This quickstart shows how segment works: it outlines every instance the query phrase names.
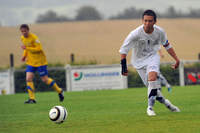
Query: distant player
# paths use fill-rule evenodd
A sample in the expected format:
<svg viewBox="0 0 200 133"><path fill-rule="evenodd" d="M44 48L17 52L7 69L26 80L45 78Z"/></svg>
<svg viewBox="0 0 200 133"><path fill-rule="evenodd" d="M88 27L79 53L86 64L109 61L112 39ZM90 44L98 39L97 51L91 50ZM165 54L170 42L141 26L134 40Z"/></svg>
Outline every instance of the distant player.
<svg viewBox="0 0 200 133"><path fill-rule="evenodd" d="M140 26L131 32L127 37L124 42L119 51L121 55L122 75L127 76L128 74L127 66L126 61L126 57L130 49L131 50L132 48L132 57L131 61L132 65L136 68L137 71L144 83L148 88L148 101L147 114L150 116L154 116L156 115L153 109L154 104L156 99L157 100L163 104L170 110L174 112L180 112L179 108L173 105L169 100L164 98L160 90L161 90L161 86L160 82L157 78L160 73L160 57L158 54L158 52L160 44L162 44L170 55L174 58L176 62L172 67L175 69L179 66L179 60L175 52L169 42L168 42L166 34L163 29L156 25L155 25L157 17L156 16L155 12L152 10L147 10L142 14L142 19L143 25Z"/></svg>
<svg viewBox="0 0 200 133"><path fill-rule="evenodd" d="M56 84L54 80L48 77L47 64L47 62L46 57L42 48L42 46L37 36L29 31L29 27L27 24L23 24L20 26L20 30L22 34L21 39L22 43L21 47L24 51L22 59L22 61L26 61L27 66L26 71L26 78L27 90L29 95L29 99L26 101L24 102L27 104L32 103L36 103L34 92L35 90L33 80L35 71L39 72L40 78L41 76L42 81L54 89L58 92L59 100L62 101L64 100L63 90Z"/></svg>
<svg viewBox="0 0 200 133"><path fill-rule="evenodd" d="M168 92L171 92L172 88L170 84L168 82L166 78L160 73L159 75L159 79L161 83L161 85L164 85L168 90ZM164 54L162 53L161 48L158 50L158 52L161 58L164 58Z"/></svg>

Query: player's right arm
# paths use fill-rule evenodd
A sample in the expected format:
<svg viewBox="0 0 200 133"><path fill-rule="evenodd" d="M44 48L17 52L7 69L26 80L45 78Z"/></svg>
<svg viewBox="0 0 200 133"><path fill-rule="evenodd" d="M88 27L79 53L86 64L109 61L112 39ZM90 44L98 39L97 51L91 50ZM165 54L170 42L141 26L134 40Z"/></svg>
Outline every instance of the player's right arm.
<svg viewBox="0 0 200 133"><path fill-rule="evenodd" d="M138 38L137 37L136 31L134 31L130 33L125 40L119 51L121 55L121 66L122 70L121 68L121 73L123 76L127 76L128 74L127 64L126 57L131 48L133 48L134 43L132 42L134 41Z"/></svg>
<svg viewBox="0 0 200 133"><path fill-rule="evenodd" d="M23 43L21 46L21 47L23 51L23 54L21 60L22 61L24 62L26 60L27 54L27 52L26 47ZM22 44L23 42L23 38L22 40L23 36L21 36L21 38Z"/></svg>
<svg viewBox="0 0 200 133"><path fill-rule="evenodd" d="M24 62L26 60L27 54L27 52L26 48L23 52L23 55L21 60Z"/></svg>
<svg viewBox="0 0 200 133"><path fill-rule="evenodd" d="M126 54L121 54L121 65L122 69L121 72L123 76L128 76L127 62L126 59Z"/></svg>

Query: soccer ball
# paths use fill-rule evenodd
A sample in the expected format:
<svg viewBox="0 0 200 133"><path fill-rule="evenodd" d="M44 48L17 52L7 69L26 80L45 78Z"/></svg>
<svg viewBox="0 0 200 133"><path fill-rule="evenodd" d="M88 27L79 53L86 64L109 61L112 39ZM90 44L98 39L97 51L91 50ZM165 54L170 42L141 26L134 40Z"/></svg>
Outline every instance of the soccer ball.
<svg viewBox="0 0 200 133"><path fill-rule="evenodd" d="M49 114L49 116L50 120L54 122L60 124L58 123L63 123L66 119L68 114L66 108L62 106L54 106L54 107L50 109Z"/></svg>

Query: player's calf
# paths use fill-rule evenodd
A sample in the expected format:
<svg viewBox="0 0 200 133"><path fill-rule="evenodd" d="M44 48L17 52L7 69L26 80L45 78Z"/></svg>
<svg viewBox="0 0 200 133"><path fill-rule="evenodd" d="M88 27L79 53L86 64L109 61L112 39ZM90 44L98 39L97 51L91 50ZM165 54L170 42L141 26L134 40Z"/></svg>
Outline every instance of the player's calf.
<svg viewBox="0 0 200 133"><path fill-rule="evenodd" d="M180 112L180 109L174 105L167 99L165 99L165 105L170 111L175 112Z"/></svg>

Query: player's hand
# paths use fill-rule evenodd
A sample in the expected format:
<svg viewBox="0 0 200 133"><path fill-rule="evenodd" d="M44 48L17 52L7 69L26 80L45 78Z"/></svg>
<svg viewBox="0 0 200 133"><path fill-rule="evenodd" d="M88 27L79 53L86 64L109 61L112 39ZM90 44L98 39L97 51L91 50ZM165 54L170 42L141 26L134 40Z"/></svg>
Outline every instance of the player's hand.
<svg viewBox="0 0 200 133"><path fill-rule="evenodd" d="M123 72L122 75L124 76L128 76L128 69L127 72Z"/></svg>
<svg viewBox="0 0 200 133"><path fill-rule="evenodd" d="M162 57L160 58L164 58L165 57L164 54L159 55Z"/></svg>
<svg viewBox="0 0 200 133"><path fill-rule="evenodd" d="M24 51L26 48L26 46L25 45L21 45L21 47Z"/></svg>
<svg viewBox="0 0 200 133"><path fill-rule="evenodd" d="M172 68L175 69L179 67L180 61L178 60L176 60L176 63L172 65Z"/></svg>
<svg viewBox="0 0 200 133"><path fill-rule="evenodd" d="M24 62L26 60L26 56L22 57L21 61Z"/></svg>

